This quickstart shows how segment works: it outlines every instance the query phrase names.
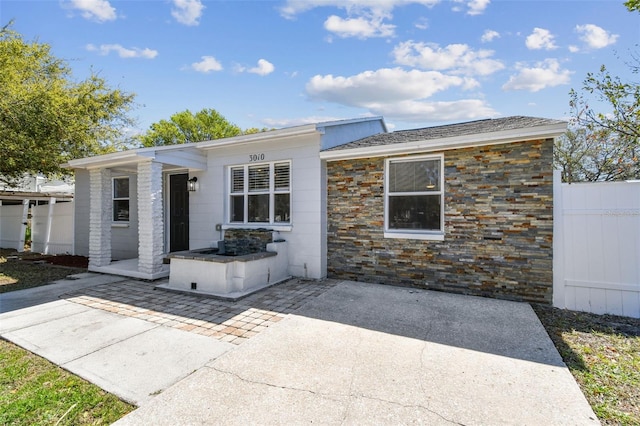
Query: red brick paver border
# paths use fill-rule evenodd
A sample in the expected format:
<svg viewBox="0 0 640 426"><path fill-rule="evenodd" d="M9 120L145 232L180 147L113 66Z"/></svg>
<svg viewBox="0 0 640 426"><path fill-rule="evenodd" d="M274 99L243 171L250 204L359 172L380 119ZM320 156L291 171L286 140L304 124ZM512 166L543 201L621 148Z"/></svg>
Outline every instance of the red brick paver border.
<svg viewBox="0 0 640 426"><path fill-rule="evenodd" d="M173 293L154 288L159 282L152 283L130 280L97 286L70 293L64 296L67 300L91 307L207 336L235 344L240 344L279 321L309 300L318 296L336 284L335 280L314 281L292 280L266 289L235 302L194 295Z"/></svg>

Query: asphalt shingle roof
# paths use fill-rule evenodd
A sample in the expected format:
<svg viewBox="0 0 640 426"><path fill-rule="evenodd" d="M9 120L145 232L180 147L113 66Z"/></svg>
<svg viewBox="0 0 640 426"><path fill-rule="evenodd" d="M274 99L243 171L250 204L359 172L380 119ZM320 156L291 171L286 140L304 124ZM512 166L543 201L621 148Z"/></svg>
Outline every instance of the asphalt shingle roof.
<svg viewBox="0 0 640 426"><path fill-rule="evenodd" d="M479 120L475 121L416 129L398 131L389 133L382 133L368 137L352 142L325 150L332 151L387 145L419 141L439 139L512 130L530 128L564 123L563 121L543 118L520 116L512 116L503 118Z"/></svg>

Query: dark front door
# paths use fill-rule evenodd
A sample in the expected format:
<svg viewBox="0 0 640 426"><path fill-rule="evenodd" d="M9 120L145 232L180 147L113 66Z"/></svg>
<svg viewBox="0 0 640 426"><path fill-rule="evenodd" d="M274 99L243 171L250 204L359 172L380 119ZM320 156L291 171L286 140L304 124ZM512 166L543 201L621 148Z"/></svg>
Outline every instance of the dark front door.
<svg viewBox="0 0 640 426"><path fill-rule="evenodd" d="M169 200L170 252L185 250L189 250L189 193L187 187L188 174L175 174L169 176Z"/></svg>

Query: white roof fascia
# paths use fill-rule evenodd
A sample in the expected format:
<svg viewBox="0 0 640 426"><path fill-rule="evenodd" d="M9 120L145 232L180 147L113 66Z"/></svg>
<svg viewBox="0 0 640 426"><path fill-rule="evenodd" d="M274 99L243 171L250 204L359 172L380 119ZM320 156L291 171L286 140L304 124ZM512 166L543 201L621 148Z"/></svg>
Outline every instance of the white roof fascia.
<svg viewBox="0 0 640 426"><path fill-rule="evenodd" d="M88 169L106 167L110 167L149 159L149 153L147 148L139 149L124 151L97 156L78 159L68 161L64 166L70 168ZM152 151L150 155L154 155Z"/></svg>
<svg viewBox="0 0 640 426"><path fill-rule="evenodd" d="M282 139L304 135L313 134L320 134L316 129L316 125L304 125L290 128L275 130L247 135L243 135L234 137L202 142L197 143L197 148L206 150L233 145L244 145L271 140Z"/></svg>
<svg viewBox="0 0 640 426"><path fill-rule="evenodd" d="M552 125L495 132L484 133L429 140L416 141L375 146L369 146L350 149L324 151L319 153L322 160L333 161L344 159L353 159L416 153L421 152L430 152L481 146L510 143L530 140L554 138L566 133L566 123L560 123Z"/></svg>
<svg viewBox="0 0 640 426"><path fill-rule="evenodd" d="M162 163L187 168L191 170L207 170L207 156L197 149L192 148L187 150L166 151L156 152L155 155L155 160Z"/></svg>
<svg viewBox="0 0 640 426"><path fill-rule="evenodd" d="M195 169L202 170L206 169L206 157L201 153L191 144L180 144L168 146L141 148L107 154L93 157L71 160L62 166L69 168L92 169L96 168L113 167L150 160L156 160L165 164L170 164Z"/></svg>

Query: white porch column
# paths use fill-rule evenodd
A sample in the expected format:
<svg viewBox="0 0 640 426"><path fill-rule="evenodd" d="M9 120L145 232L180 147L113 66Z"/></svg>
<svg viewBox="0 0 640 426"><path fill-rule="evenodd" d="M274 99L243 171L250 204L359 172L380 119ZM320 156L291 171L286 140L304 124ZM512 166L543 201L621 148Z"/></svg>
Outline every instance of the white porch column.
<svg viewBox="0 0 640 426"><path fill-rule="evenodd" d="M111 261L111 239L112 207L112 189L111 172L107 169L93 169L89 171L90 179L90 207L89 230L89 268L105 266L109 265Z"/></svg>
<svg viewBox="0 0 640 426"><path fill-rule="evenodd" d="M137 167L138 177L137 187L138 203L138 235L139 239L138 260L138 271L149 274L157 273L162 269L164 236L163 213L162 168L162 164L151 161L138 163Z"/></svg>

